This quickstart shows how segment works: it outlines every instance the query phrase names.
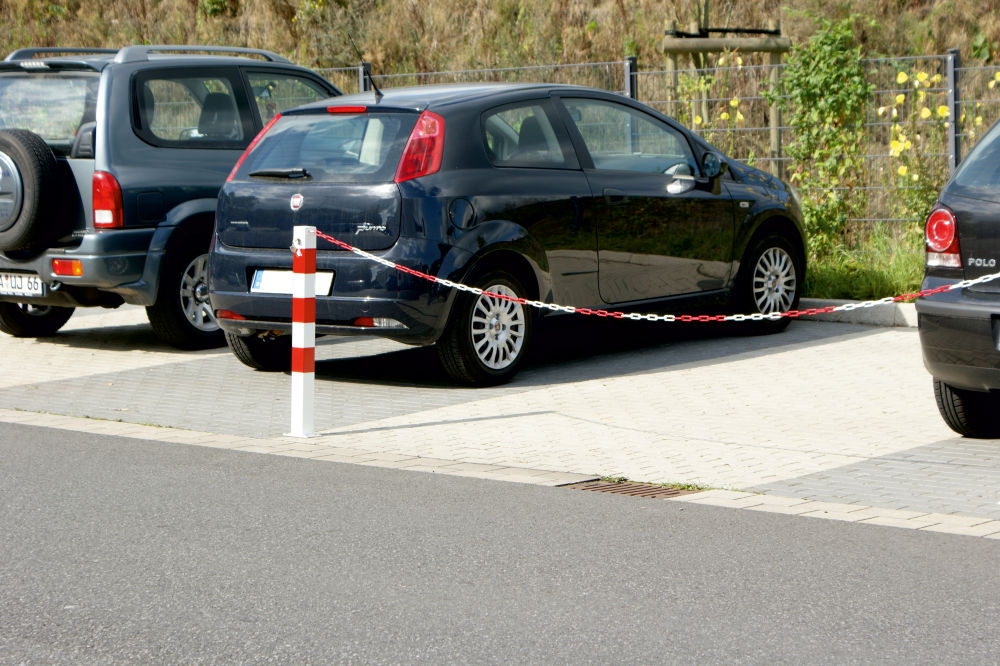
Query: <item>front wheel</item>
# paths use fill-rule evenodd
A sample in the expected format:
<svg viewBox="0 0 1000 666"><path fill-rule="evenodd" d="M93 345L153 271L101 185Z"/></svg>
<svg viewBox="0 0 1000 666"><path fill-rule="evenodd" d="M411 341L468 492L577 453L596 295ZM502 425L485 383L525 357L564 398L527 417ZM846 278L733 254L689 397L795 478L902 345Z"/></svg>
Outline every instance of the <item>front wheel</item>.
<svg viewBox="0 0 1000 666"><path fill-rule="evenodd" d="M16 337L44 337L53 335L69 320L74 311L73 307L64 307L5 302L0 304L0 331Z"/></svg>
<svg viewBox="0 0 1000 666"><path fill-rule="evenodd" d="M940 414L947 425L958 434L974 438L1000 438L1000 394L987 392L973 391L955 388L935 378L933 382L935 397Z"/></svg>
<svg viewBox="0 0 1000 666"><path fill-rule="evenodd" d="M221 346L224 340L222 332L215 318L208 299L207 270L208 254L196 243L174 250L174 256L167 255L161 275L157 298L155 304L146 308L147 316L154 331L164 342L181 349L202 349Z"/></svg>
<svg viewBox="0 0 1000 666"><path fill-rule="evenodd" d="M743 259L735 285L734 305L741 314L764 314L783 313L798 308L804 276L800 255L782 235L770 234L754 243ZM777 332L785 329L791 320L787 317L752 322L753 332L768 333Z"/></svg>
<svg viewBox="0 0 1000 666"><path fill-rule="evenodd" d="M503 270L488 274L478 281L484 291L482 295L459 293L448 327L436 345L437 353L446 372L454 379L462 383L479 386L497 385L509 381L517 372L533 339L533 322L531 309L516 299L522 299L527 292L517 279Z"/></svg>

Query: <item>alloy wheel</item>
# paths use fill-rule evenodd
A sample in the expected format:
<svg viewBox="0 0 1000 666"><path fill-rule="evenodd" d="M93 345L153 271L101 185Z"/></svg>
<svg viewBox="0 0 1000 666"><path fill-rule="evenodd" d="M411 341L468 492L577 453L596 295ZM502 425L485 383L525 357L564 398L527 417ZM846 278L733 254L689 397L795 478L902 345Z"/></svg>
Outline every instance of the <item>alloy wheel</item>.
<svg viewBox="0 0 1000 666"><path fill-rule="evenodd" d="M472 311L471 326L471 338L476 355L485 366L493 370L501 370L511 365L519 356L526 333L526 317L523 305L514 301L484 294L477 299ZM484 290L505 297L516 298L517 294L504 284L495 284Z"/></svg>

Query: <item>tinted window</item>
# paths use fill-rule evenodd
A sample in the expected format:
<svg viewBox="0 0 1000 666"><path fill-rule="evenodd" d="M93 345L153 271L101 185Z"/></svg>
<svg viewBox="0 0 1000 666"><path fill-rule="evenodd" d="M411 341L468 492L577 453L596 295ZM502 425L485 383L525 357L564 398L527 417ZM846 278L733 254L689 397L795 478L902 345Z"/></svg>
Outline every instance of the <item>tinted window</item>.
<svg viewBox="0 0 1000 666"><path fill-rule="evenodd" d="M266 124L277 114L301 105L330 97L330 93L317 84L302 77L272 72L249 72L247 75L262 122Z"/></svg>
<svg viewBox="0 0 1000 666"><path fill-rule="evenodd" d="M624 105L600 100L576 98L563 98L563 102L593 161L596 169L650 173L670 173L680 175L693 175L697 173L696 164L691 149L683 135L677 130L645 114Z"/></svg>
<svg viewBox="0 0 1000 666"><path fill-rule="evenodd" d="M94 120L99 74L95 72L74 72L63 74L21 74L0 76L0 127L27 129L39 135L55 149L67 152L80 125Z"/></svg>
<svg viewBox="0 0 1000 666"><path fill-rule="evenodd" d="M506 107L485 113L483 122L484 138L488 156L493 163L499 166L565 166L567 161L556 133L543 107L538 103Z"/></svg>
<svg viewBox="0 0 1000 666"><path fill-rule="evenodd" d="M184 148L215 148L238 149L246 146L253 130L246 113L241 113L234 82L229 76L209 74L199 76L190 74L190 69L182 72L144 75L137 79L134 89L136 103L134 116L136 131L143 139L155 145Z"/></svg>
<svg viewBox="0 0 1000 666"><path fill-rule="evenodd" d="M966 195L1000 202L1000 123L996 123L986 134L962 162L954 178L951 188Z"/></svg>
<svg viewBox="0 0 1000 666"><path fill-rule="evenodd" d="M377 113L345 114L312 113L286 115L281 118L247 157L238 174L238 178L248 178L252 173L267 170L305 169L314 181L329 182L384 182L392 180L407 140L418 116L407 113Z"/></svg>

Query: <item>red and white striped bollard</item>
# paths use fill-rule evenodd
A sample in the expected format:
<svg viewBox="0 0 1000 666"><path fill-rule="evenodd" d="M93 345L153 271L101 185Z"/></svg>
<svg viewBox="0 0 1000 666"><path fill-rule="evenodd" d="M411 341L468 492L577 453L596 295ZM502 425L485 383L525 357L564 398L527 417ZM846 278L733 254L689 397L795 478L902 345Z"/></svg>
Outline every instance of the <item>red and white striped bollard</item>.
<svg viewBox="0 0 1000 666"><path fill-rule="evenodd" d="M291 401L292 409L290 435L296 437L315 437L314 428L315 340L316 227L312 226L295 226L293 230L292 323L291 373L292 385Z"/></svg>

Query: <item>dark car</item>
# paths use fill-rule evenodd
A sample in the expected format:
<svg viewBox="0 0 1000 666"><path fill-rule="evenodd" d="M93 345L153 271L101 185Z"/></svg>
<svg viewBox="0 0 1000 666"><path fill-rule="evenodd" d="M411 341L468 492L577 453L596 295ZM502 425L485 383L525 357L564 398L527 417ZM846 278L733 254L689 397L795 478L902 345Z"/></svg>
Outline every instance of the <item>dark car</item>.
<svg viewBox="0 0 1000 666"><path fill-rule="evenodd" d="M207 301L205 264L213 226L218 191L236 160L262 126L281 110L338 94L338 90L319 75L271 52L234 47L142 45L115 50L71 48L36 48L16 50L0 63L0 330L21 337L50 336L66 323L76 307L116 307L125 303L144 305L155 332L167 343L184 348L223 345L223 337Z"/></svg>
<svg viewBox="0 0 1000 666"><path fill-rule="evenodd" d="M499 294L567 305L623 310L733 308L750 313L772 313L796 307L804 277L805 245L798 203L791 189L766 173L731 160L675 121L635 101L607 92L572 86L482 84L389 90L382 99L365 93L305 106L286 113L246 152L220 194L215 240L210 257L210 300L235 356L253 368L281 369L289 366L291 303L288 279L292 226L305 225L408 268ZM516 302L454 290L378 264L318 240L316 334L375 334L412 344L435 344L445 370L459 382L482 385L504 382L516 372L532 342L541 311ZM763 330L781 330L788 320L758 321Z"/></svg>
<svg viewBox="0 0 1000 666"><path fill-rule="evenodd" d="M961 283L959 287L918 299L916 303L920 338L925 365L932 375L935 396L942 418L956 432L971 437L1000 438L1000 280L975 281L1000 271L1000 122L993 125L962 163L943 191L925 223L926 265L922 289L936 289Z"/></svg>

